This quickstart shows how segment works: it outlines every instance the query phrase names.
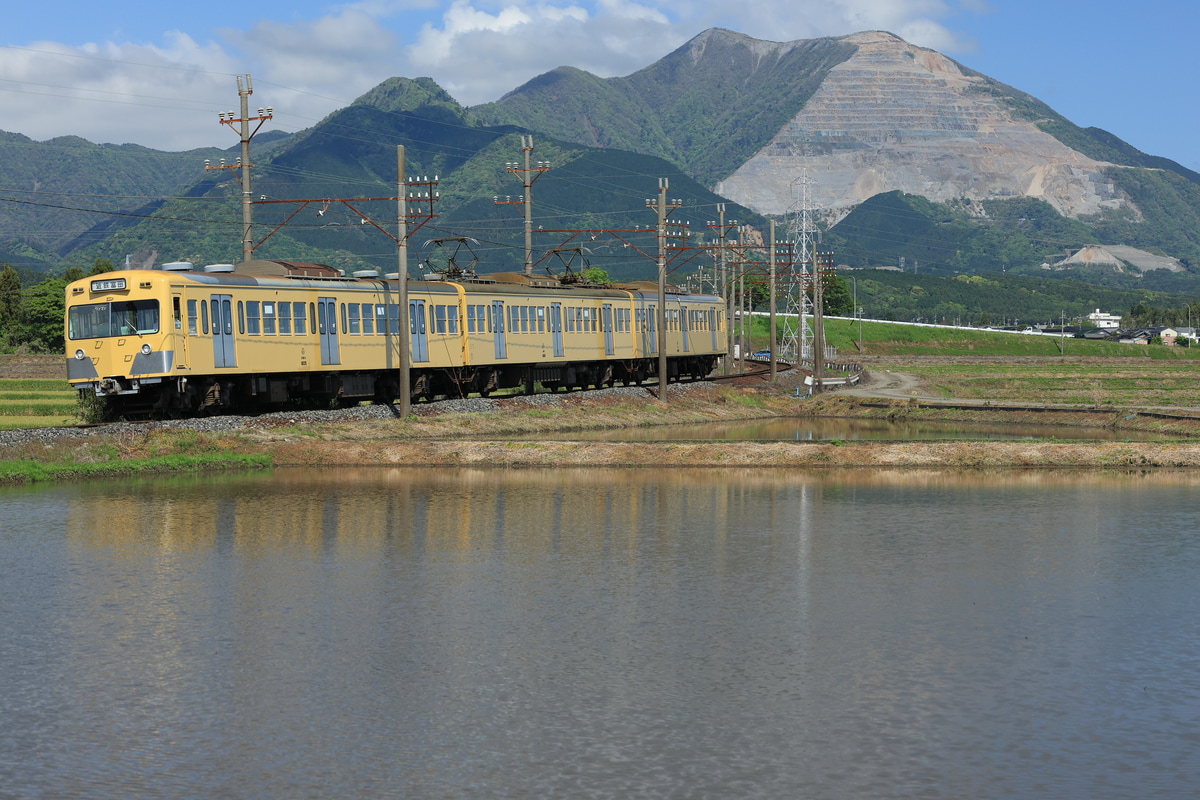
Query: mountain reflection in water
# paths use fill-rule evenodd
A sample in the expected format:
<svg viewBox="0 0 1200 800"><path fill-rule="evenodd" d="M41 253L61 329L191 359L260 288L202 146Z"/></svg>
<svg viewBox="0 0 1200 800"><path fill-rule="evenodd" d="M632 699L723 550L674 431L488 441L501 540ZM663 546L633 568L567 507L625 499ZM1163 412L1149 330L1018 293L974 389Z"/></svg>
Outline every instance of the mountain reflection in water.
<svg viewBox="0 0 1200 800"><path fill-rule="evenodd" d="M1185 797L1200 783L1200 680L1200 541L1199 472L852 470L467 470L378 468L127 481L3 490L0 668L0 793L15 797L212 798L475 797Z"/></svg>

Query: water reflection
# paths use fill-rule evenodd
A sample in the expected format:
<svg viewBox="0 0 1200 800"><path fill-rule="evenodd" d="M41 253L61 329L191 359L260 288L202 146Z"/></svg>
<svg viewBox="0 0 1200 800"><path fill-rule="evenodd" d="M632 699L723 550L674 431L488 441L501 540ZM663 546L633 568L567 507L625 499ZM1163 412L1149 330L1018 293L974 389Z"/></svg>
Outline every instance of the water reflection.
<svg viewBox="0 0 1200 800"><path fill-rule="evenodd" d="M0 548L7 578L0 586L0 786L15 797L63 796L316 798L321 797L1013 797L1184 796L1200 777L1199 599L1200 517L1192 501L1200 473L882 470L412 470L388 468L94 484L0 494L6 510Z"/></svg>

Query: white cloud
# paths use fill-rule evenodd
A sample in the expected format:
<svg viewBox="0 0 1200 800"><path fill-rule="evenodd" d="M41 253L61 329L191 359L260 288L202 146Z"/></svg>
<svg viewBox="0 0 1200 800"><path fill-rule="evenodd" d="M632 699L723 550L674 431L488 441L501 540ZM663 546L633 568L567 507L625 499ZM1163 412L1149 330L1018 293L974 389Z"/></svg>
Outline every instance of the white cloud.
<svg viewBox="0 0 1200 800"><path fill-rule="evenodd" d="M306 127L391 76L431 77L467 106L493 100L539 74L566 64L606 77L628 74L651 64L708 27L721 26L773 42L843 34L869 29L889 30L917 44L953 53L968 47L946 24L955 14L987 11L984 0L871 0L641 0L452 0L363 0L305 19L300 3L295 21L261 20L244 29L227 28L214 31L212 41L198 42L185 32L164 32L158 45L101 42L73 48L53 43L0 47L0 93L6 113L0 127L41 139L71 133L96 141L135 142L163 149L233 144L228 133L216 131L215 112L237 107L235 75L249 73L256 81L252 105L272 105L276 110L275 127L294 130Z"/></svg>

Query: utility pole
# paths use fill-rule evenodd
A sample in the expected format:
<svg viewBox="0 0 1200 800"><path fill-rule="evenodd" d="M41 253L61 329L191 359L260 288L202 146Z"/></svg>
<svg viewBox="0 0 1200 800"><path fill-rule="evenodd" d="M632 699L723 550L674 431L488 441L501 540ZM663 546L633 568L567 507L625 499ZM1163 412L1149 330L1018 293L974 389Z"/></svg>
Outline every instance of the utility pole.
<svg viewBox="0 0 1200 800"><path fill-rule="evenodd" d="M813 309L814 331L813 347L814 381L814 393L820 393L823 389L823 374L825 366L825 335L823 321L823 300L824 278L832 272L833 260L832 254L824 253L814 253L812 277L813 293Z"/></svg>
<svg viewBox="0 0 1200 800"><path fill-rule="evenodd" d="M774 382L777 376L776 345L777 326L776 317L776 258L775 221L772 217L770 221L769 271L769 317L770 381Z"/></svg>
<svg viewBox="0 0 1200 800"><path fill-rule="evenodd" d="M738 373L745 373L746 352L748 348L749 336L747 325L747 308L745 288L745 281L746 261L744 257L743 241L742 237L745 232L745 226L737 227L738 238L739 258L736 264L738 272L738 304L739 320Z"/></svg>
<svg viewBox="0 0 1200 800"><path fill-rule="evenodd" d="M232 129L239 134L241 143L241 154L236 165L225 165L223 159L219 165L209 165L206 160L206 169L229 169L236 172L240 172L242 216L242 262L251 260L253 248L252 231L252 203L249 149L250 141L266 121L272 119L273 111L271 107L257 109L257 116L250 117L248 97L253 93L251 75L236 76L240 100L240 115L236 117L233 111L219 113L219 121ZM250 130L250 122L258 122L253 131Z"/></svg>
<svg viewBox="0 0 1200 800"><path fill-rule="evenodd" d="M737 221L727 224L725 220L726 207L724 203L717 203L718 219L717 223L709 222L709 228L716 228L718 239L717 253L720 276L720 291L724 292L725 302L726 342L726 354L723 360L723 370L726 375L731 373L733 357L733 327L734 323L732 283L729 279L727 272L726 246L726 236L729 228L736 227Z"/></svg>
<svg viewBox="0 0 1200 800"><path fill-rule="evenodd" d="M550 166L549 161L538 161L536 167L531 165L531 155L534 148L532 135L521 135L521 143L524 159L523 167L517 162L506 162L506 172L518 175L522 183L524 191L523 201L515 201L508 198L504 201L494 198L494 204L523 204L525 248L524 257L524 271L526 275L532 274L533 265L532 248L532 185Z"/></svg>
<svg viewBox="0 0 1200 800"><path fill-rule="evenodd" d="M666 290L666 221L669 213L680 207L681 201L677 200L669 206L666 196L669 186L668 178L659 178L657 203L649 199L645 200L648 207L656 207L657 217L656 233L657 247L657 276L658 306L656 315L657 321L658 375L659 386L658 400L665 402L667 398L667 386L669 377L667 371Z"/></svg>
<svg viewBox="0 0 1200 800"><path fill-rule="evenodd" d="M402 420L409 415L411 402L410 348L411 344L408 293L408 260L407 243L408 233L405 182L406 154L404 145L398 145L397 150L397 199L398 293L399 317L398 321L399 415Z"/></svg>

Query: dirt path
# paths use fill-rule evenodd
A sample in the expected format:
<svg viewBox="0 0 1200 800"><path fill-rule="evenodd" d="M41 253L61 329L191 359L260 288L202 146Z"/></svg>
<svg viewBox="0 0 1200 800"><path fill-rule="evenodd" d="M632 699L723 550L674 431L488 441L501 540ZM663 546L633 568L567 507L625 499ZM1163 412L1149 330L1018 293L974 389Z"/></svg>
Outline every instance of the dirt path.
<svg viewBox="0 0 1200 800"><path fill-rule="evenodd" d="M914 398L931 400L945 398L922 397L917 394L919 380L914 374L885 370L868 372L869 380L854 387L839 390L839 394L861 397L877 397L906 400Z"/></svg>

